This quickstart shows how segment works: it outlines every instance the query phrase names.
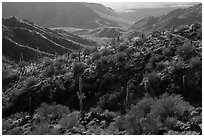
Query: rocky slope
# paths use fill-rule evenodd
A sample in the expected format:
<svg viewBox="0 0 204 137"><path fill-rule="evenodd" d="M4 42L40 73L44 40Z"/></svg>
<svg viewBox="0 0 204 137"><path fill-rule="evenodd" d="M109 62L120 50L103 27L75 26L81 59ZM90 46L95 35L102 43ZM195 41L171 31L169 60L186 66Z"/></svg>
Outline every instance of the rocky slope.
<svg viewBox="0 0 204 137"><path fill-rule="evenodd" d="M46 28L41 27L33 23L26 20L21 20L15 17L11 17L6 19L4 17L2 20L2 25L3 25L2 29L3 33L2 38L2 42L3 56L4 56L11 59L12 60L19 61L19 58L23 56L24 60L27 61L38 58L36 57L38 56L54 56L57 54L62 54L68 52L79 50L81 47L88 46L96 46L96 43L90 40L85 39L67 32L59 32Z"/></svg>
<svg viewBox="0 0 204 137"><path fill-rule="evenodd" d="M131 29L144 32L145 33L149 33L155 30L161 30L168 29L173 28L171 27L177 28L182 25L193 24L191 23L200 22L201 24L202 20L202 4L200 4L184 9L177 9L168 13L168 14L160 16L161 17L149 17L142 19L134 24L131 28Z"/></svg>
<svg viewBox="0 0 204 137"><path fill-rule="evenodd" d="M112 26L129 25L134 22L132 22L119 16L115 11L110 9L106 7L101 4L92 3L70 2L62 3L64 2L55 3L49 2L51 3L37 3L39 2L31 3L19 3L11 2L13 3L8 3L4 2L2 8L2 13L3 17L5 17L16 16L21 18L25 18L32 21L41 26L46 27L65 27L86 28L96 28L101 26L101 24L97 21L100 20L107 23Z"/></svg>
<svg viewBox="0 0 204 137"><path fill-rule="evenodd" d="M86 135L95 134L117 135L136 134L142 135L149 134L182 134L187 135L191 134L195 135L202 134L202 45L201 24L197 23L190 26L184 26L177 30L170 30L163 32L155 32L147 38L146 37L124 41L121 39L116 39L105 48L96 49L92 54L87 48L83 49L83 54L73 53L69 56L58 56L54 58L42 58L42 60L37 62L7 66L3 67L2 74L3 85L2 96L2 113L3 117L2 124L2 133L15 135L20 134L28 135L57 134L69 135L74 134ZM78 102L82 99L82 104Z"/></svg>

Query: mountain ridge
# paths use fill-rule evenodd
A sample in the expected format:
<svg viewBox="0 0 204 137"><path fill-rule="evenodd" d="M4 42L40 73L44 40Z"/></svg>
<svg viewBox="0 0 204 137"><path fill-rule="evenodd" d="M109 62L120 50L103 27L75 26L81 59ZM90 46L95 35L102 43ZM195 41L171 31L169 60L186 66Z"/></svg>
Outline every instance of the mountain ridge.
<svg viewBox="0 0 204 137"><path fill-rule="evenodd" d="M90 40L85 39L70 33L59 32L38 26L33 23L24 21L19 19L15 17L12 17L7 19L3 18L2 20L3 30L2 40L3 56L7 56L13 60L18 61L21 56L21 53L25 55L25 59L27 60L31 60L35 58L36 54L48 55L49 56L54 56L57 54L62 54L68 52L76 51L83 47L91 46L95 46L98 44L97 43Z"/></svg>
<svg viewBox="0 0 204 137"><path fill-rule="evenodd" d="M202 4L199 4L195 5L185 9L177 9L170 12L165 15L163 15L159 17L152 17L154 16L144 18L132 25L131 29L141 31L147 34L155 30L161 30L168 29L173 28L171 27L177 28L182 25L192 24L196 22L202 22Z"/></svg>

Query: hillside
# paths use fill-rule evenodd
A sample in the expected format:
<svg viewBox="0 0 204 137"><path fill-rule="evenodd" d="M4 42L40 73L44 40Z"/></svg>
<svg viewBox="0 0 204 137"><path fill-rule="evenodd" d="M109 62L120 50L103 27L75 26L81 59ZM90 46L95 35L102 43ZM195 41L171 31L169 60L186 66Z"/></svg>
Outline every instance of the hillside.
<svg viewBox="0 0 204 137"><path fill-rule="evenodd" d="M2 44L3 56L10 59L15 61L19 61L20 57L23 55L24 60L27 61L32 60L37 58L37 56L54 56L57 54L63 54L69 52L78 50L82 47L87 46L96 46L96 43L90 40L85 39L67 32L65 32L59 31L61 32L54 31L50 29L41 27L33 23L26 20L21 20L15 17L11 17L7 19L2 18L2 29L3 33L2 38Z"/></svg>
<svg viewBox="0 0 204 137"><path fill-rule="evenodd" d="M202 4L199 4L188 8L182 9L177 9L170 12L168 14L157 17L147 17L143 19L140 20L133 25L132 25L131 29L144 32L145 33L149 33L155 30L163 30L173 28L171 27L177 28L182 25L187 25L197 22L202 22Z"/></svg>
<svg viewBox="0 0 204 137"><path fill-rule="evenodd" d="M199 23L183 26L176 31L168 30L155 32L147 38L132 39L125 41L119 38L115 39L105 47L99 47L93 51L88 48L84 48L81 53L71 53L69 56L65 55L52 58L43 58L39 61L28 63L15 64L9 66L5 65L2 70L2 134L21 135L125 135L202 135L202 25Z"/></svg>
<svg viewBox="0 0 204 137"><path fill-rule="evenodd" d="M2 5L2 15L5 19L11 16L16 16L21 18L22 19L27 19L34 22L39 25L45 27L65 27L86 28L96 28L101 26L97 22L97 20L106 21L109 25L114 26L119 26L122 24L129 25L134 22L129 22L121 17L118 16L116 12L100 4L91 3L69 2L65 3L61 2L37 3L39 2L31 3L14 3L16 2L8 3L4 2Z"/></svg>
<svg viewBox="0 0 204 137"><path fill-rule="evenodd" d="M129 10L131 11L123 12L118 12L119 15L127 19L132 21L137 22L142 19L150 16L157 17L159 17L170 12L174 10L178 10L176 9L181 8L183 9L187 7L173 7L169 6L171 7L165 7L153 8L149 8L133 9Z"/></svg>

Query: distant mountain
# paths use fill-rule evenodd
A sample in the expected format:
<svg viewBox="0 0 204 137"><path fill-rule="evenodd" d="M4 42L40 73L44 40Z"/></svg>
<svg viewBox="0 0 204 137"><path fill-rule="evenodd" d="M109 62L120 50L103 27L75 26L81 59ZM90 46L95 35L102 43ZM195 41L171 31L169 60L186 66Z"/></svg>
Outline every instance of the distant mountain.
<svg viewBox="0 0 204 137"><path fill-rule="evenodd" d="M2 16L5 18L12 16L16 16L21 18L25 18L32 21L41 26L46 27L66 27L85 28L89 28L94 29L99 27L104 26L104 23L101 24L100 22L105 22L105 26L112 26L129 25L134 22L127 21L127 19L124 19L119 16L115 11L102 5L102 4L89 3L73 2L65 2L67 3L59 2L36 2L32 3L24 2L23 3L19 2L13 2L9 3L5 2L2 5Z"/></svg>
<svg viewBox="0 0 204 137"><path fill-rule="evenodd" d="M140 31L144 33L149 33L155 30L160 30L169 29L173 27L176 28L182 25L192 24L196 22L202 22L202 4L197 4L199 5L192 6L188 8L184 9L180 9L174 10L165 15L163 15L159 17L153 17L153 16L142 19L137 22L133 25L132 24L131 30L135 30Z"/></svg>
<svg viewBox="0 0 204 137"><path fill-rule="evenodd" d="M178 9L178 7L160 7L158 8L149 8L133 9L128 10L130 11L122 12L118 12L118 14L124 18L125 18L132 21L136 22L144 18L151 16L158 17L168 13L174 10ZM183 8L187 8L185 7L179 7L183 9Z"/></svg>
<svg viewBox="0 0 204 137"><path fill-rule="evenodd" d="M46 28L41 27L33 23L26 20L21 20L15 17L11 17L7 19L3 18L2 23L2 46L3 56L10 59L15 61L19 61L19 59L23 54L24 60L28 61L34 59L38 56L53 56L56 54L62 54L68 52L77 50L84 46L95 46L96 44L95 42L85 39L67 32L60 32L56 31Z"/></svg>

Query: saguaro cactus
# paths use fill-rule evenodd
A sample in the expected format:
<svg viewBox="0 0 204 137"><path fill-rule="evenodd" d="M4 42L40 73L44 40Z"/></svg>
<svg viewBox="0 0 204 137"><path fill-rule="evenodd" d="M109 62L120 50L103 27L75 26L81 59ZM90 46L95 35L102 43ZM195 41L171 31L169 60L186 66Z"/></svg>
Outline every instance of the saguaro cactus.
<svg viewBox="0 0 204 137"><path fill-rule="evenodd" d="M32 99L33 98L29 97L29 110L30 116L32 112L31 113L32 109Z"/></svg>
<svg viewBox="0 0 204 137"><path fill-rule="evenodd" d="M80 57L81 59L80 54L80 50L78 54L79 54L79 63L81 61Z"/></svg>
<svg viewBox="0 0 204 137"><path fill-rule="evenodd" d="M23 57L23 53L21 53L21 56L20 61L23 62L24 61Z"/></svg>
<svg viewBox="0 0 204 137"><path fill-rule="evenodd" d="M129 87L129 83L127 84L126 95L126 104L129 105L129 93L130 95Z"/></svg>
<svg viewBox="0 0 204 137"><path fill-rule="evenodd" d="M19 81L23 75L25 71L25 65L23 57L23 54L21 53L20 61L19 66L20 66L19 77Z"/></svg>
<svg viewBox="0 0 204 137"><path fill-rule="evenodd" d="M56 93L57 88L55 86L55 88L50 90L50 99L51 105L53 103L53 99L54 95L53 95L55 91Z"/></svg>
<svg viewBox="0 0 204 137"><path fill-rule="evenodd" d="M185 74L182 78L182 85L183 91L183 95L185 95Z"/></svg>
<svg viewBox="0 0 204 137"><path fill-rule="evenodd" d="M69 60L69 51L67 51L67 60Z"/></svg>
<svg viewBox="0 0 204 137"><path fill-rule="evenodd" d="M39 48L37 46L36 53L36 59L40 58L39 57L39 53L38 55L39 51Z"/></svg>
<svg viewBox="0 0 204 137"><path fill-rule="evenodd" d="M83 87L82 83L82 79L80 76L79 81L79 92L77 92L78 100L79 98L80 112L84 111L83 110L83 100L85 97L84 93L82 93L82 87Z"/></svg>

